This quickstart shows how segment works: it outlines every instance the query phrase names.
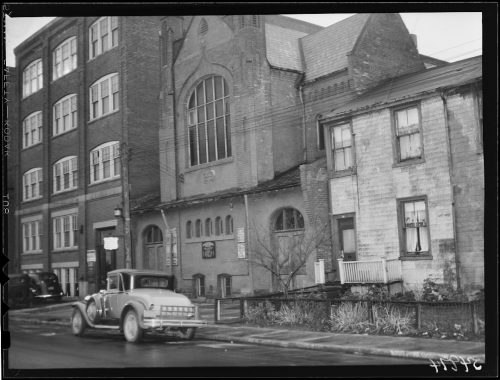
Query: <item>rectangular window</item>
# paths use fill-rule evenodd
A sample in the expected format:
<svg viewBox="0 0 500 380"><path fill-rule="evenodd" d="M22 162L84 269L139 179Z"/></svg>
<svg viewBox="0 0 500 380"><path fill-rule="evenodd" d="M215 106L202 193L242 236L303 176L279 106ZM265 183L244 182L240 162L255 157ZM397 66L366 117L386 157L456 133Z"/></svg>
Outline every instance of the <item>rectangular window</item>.
<svg viewBox="0 0 500 380"><path fill-rule="evenodd" d="M89 31L89 52L90 60L118 45L119 34L118 23L118 17L102 17L90 26Z"/></svg>
<svg viewBox="0 0 500 380"><path fill-rule="evenodd" d="M67 96L55 103L53 107L53 135L55 136L76 128L77 126L77 97L76 93L71 95Z"/></svg>
<svg viewBox="0 0 500 380"><path fill-rule="evenodd" d="M398 155L399 162L422 157L421 136L421 130L419 108L415 106L404 109L394 111L394 121L395 125Z"/></svg>
<svg viewBox="0 0 500 380"><path fill-rule="evenodd" d="M24 221L22 222L23 244L23 253L41 252L42 221L40 216L38 220Z"/></svg>
<svg viewBox="0 0 500 380"><path fill-rule="evenodd" d="M41 198L42 169L40 168L30 170L23 175L23 186L24 190L23 195L23 201L26 201L34 199Z"/></svg>
<svg viewBox="0 0 500 380"><path fill-rule="evenodd" d="M430 253L429 238L429 228L427 210L427 203L425 198L418 198L418 199L399 201L399 210L401 217L401 231L402 245L401 250L403 256L410 256L429 255Z"/></svg>
<svg viewBox="0 0 500 380"><path fill-rule="evenodd" d="M324 130L323 126L318 119L316 122L317 130L317 144L318 150L323 150L325 149Z"/></svg>
<svg viewBox="0 0 500 380"><path fill-rule="evenodd" d="M76 69L77 60L76 53L76 37L71 37L63 42L53 50L53 81L63 76Z"/></svg>
<svg viewBox="0 0 500 380"><path fill-rule="evenodd" d="M56 193L76 189L77 187L78 179L77 175L78 175L77 159L74 155L60 160L53 165L54 185L54 193Z"/></svg>
<svg viewBox="0 0 500 380"><path fill-rule="evenodd" d="M113 142L104 144L92 151L90 156L91 174L91 184L109 179L120 177L120 166L121 162L120 157L120 149L119 142Z"/></svg>
<svg viewBox="0 0 500 380"><path fill-rule="evenodd" d="M333 127L332 130L331 137L332 155L334 163L334 171L342 171L346 170L351 169L353 165L352 154L352 149L351 128L349 123Z"/></svg>
<svg viewBox="0 0 500 380"><path fill-rule="evenodd" d="M42 60L38 59L30 64L24 69L23 74L23 98L24 98L42 89L43 85L43 79Z"/></svg>
<svg viewBox="0 0 500 380"><path fill-rule="evenodd" d="M23 148L27 148L34 145L38 144L42 142L42 112L40 111L31 114L24 119L22 129L23 127Z"/></svg>
<svg viewBox="0 0 500 380"><path fill-rule="evenodd" d="M119 79L118 74L115 73L104 77L99 80L90 87L89 95L90 107L90 120L103 116L111 112L119 109Z"/></svg>
<svg viewBox="0 0 500 380"><path fill-rule="evenodd" d="M72 249L78 247L78 235L79 231L78 226L78 214L69 214L58 216L53 218L53 233L54 249Z"/></svg>

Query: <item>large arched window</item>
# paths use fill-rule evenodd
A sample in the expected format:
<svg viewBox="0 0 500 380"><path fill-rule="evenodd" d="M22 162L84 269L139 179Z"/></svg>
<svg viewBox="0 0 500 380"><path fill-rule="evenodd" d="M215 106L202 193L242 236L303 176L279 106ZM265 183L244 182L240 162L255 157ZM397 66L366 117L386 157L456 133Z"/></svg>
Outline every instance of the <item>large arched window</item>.
<svg viewBox="0 0 500 380"><path fill-rule="evenodd" d="M200 238L202 234L202 224L200 219L197 219L195 223L195 237Z"/></svg>
<svg viewBox="0 0 500 380"><path fill-rule="evenodd" d="M228 235L232 235L233 233L233 219L231 215L227 215L225 219L225 234Z"/></svg>
<svg viewBox="0 0 500 380"><path fill-rule="evenodd" d="M222 235L223 233L223 222L221 217L219 216L218 215L215 219L215 235L218 236Z"/></svg>
<svg viewBox="0 0 500 380"><path fill-rule="evenodd" d="M199 83L191 93L189 97L187 117L187 125L189 136L190 165L193 166L222 159L231 156L230 116L229 97L229 90L226 81L220 76L210 76Z"/></svg>
<svg viewBox="0 0 500 380"><path fill-rule="evenodd" d="M205 235L206 237L210 237L212 234L212 220L209 218L208 217L205 221Z"/></svg>
<svg viewBox="0 0 500 380"><path fill-rule="evenodd" d="M144 269L160 270L164 269L165 262L163 253L163 235L159 227L155 226L149 226L144 233L144 242L145 246L144 255Z"/></svg>
<svg viewBox="0 0 500 380"><path fill-rule="evenodd" d="M90 182L95 183L120 177L120 143L117 141L113 141L101 145L97 147L90 152Z"/></svg>
<svg viewBox="0 0 500 380"><path fill-rule="evenodd" d="M304 229L304 220L302 214L297 210L293 208L284 208L278 212L274 225L274 231L282 231L293 230Z"/></svg>
<svg viewBox="0 0 500 380"><path fill-rule="evenodd" d="M191 220L190 220L186 222L186 239L188 239L192 238L192 224Z"/></svg>
<svg viewBox="0 0 500 380"><path fill-rule="evenodd" d="M67 156L57 161L53 166L53 192L57 193L78 188L78 173L77 156Z"/></svg>

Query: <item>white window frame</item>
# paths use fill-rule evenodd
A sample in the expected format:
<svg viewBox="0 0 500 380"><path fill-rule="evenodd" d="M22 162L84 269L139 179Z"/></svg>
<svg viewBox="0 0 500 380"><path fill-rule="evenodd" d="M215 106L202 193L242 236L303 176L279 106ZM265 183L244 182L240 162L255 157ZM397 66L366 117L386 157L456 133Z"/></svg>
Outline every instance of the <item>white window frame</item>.
<svg viewBox="0 0 500 380"><path fill-rule="evenodd" d="M42 182L43 178L42 173L42 168L38 167L29 170L23 174L22 185L22 197L23 201L29 201L42 198Z"/></svg>
<svg viewBox="0 0 500 380"><path fill-rule="evenodd" d="M78 161L77 156L68 156L59 160L53 164L53 193L55 194L73 190L78 188ZM68 185L65 187L66 177Z"/></svg>
<svg viewBox="0 0 500 380"><path fill-rule="evenodd" d="M119 36L118 17L114 16L105 16L107 17L102 17L95 21L89 28L89 32L88 36L89 40L89 58L93 59L103 53L113 48L118 45ZM95 52L93 48L95 42Z"/></svg>
<svg viewBox="0 0 500 380"><path fill-rule="evenodd" d="M53 107L53 136L56 136L77 128L78 124L78 111L77 94L71 94L62 98L55 103Z"/></svg>
<svg viewBox="0 0 500 380"><path fill-rule="evenodd" d="M120 141L113 141L102 144L94 149L90 153L90 183L93 184L115 179L120 177L121 170L120 163ZM109 161L109 176L104 177L105 173L105 166L103 160L109 152Z"/></svg>
<svg viewBox="0 0 500 380"><path fill-rule="evenodd" d="M225 78L220 75L211 75L200 80L189 94L187 98L186 107L186 127L188 136L189 166L193 167L232 157L231 134L230 97L230 91L229 86ZM221 78L221 94L216 98L216 91L215 80ZM206 85L211 83L211 91ZM198 97L202 98L198 104Z"/></svg>
<svg viewBox="0 0 500 380"><path fill-rule="evenodd" d="M30 147L41 143L43 138L43 129L42 131L43 123L43 118L42 111L36 111L27 116L23 121L22 126L23 131L22 140L23 150Z"/></svg>
<svg viewBox="0 0 500 380"><path fill-rule="evenodd" d="M76 35L65 40L61 43L53 50L52 59L53 64L52 68L53 76L53 81L54 81L62 77L76 69L77 65L77 46Z"/></svg>
<svg viewBox="0 0 500 380"><path fill-rule="evenodd" d="M42 59L40 58L35 60L28 65L26 67L23 71L23 99L35 93L43 88L43 68Z"/></svg>
<svg viewBox="0 0 500 380"><path fill-rule="evenodd" d="M397 158L397 163L403 163L409 161L423 159L423 150L422 127L422 120L420 111L420 107L418 104L414 104L392 110L393 119L396 142ZM417 122L414 124L404 126L400 128L398 116L399 113L404 112L408 115L408 111L413 109L417 110L416 111ZM401 148L402 139L406 139L407 137L413 147L418 141L418 146L416 150L410 153L406 156L404 156Z"/></svg>
<svg viewBox="0 0 500 380"><path fill-rule="evenodd" d="M53 237L53 251L59 251L78 248L79 227L78 222L78 213L77 209L73 209L55 213L52 215Z"/></svg>
<svg viewBox="0 0 500 380"><path fill-rule="evenodd" d="M26 218L21 220L22 246L23 254L32 253L41 253L42 251L41 244L42 228L42 215L38 215L32 217Z"/></svg>
<svg viewBox="0 0 500 380"><path fill-rule="evenodd" d="M340 172L348 170L352 170L354 165L354 159L353 150L354 150L351 126L352 125L348 122L332 126L330 135L331 141L332 152L333 166L335 172ZM338 158L342 153L342 160L343 166ZM340 130L340 139L338 133L336 136L336 130ZM343 131L347 131L346 135ZM348 139L344 137L348 137Z"/></svg>
<svg viewBox="0 0 500 380"><path fill-rule="evenodd" d="M94 120L112 113L118 111L120 99L119 95L120 91L120 86L118 73L113 73L102 77L92 84L89 89L89 120ZM107 104L107 111L105 109Z"/></svg>

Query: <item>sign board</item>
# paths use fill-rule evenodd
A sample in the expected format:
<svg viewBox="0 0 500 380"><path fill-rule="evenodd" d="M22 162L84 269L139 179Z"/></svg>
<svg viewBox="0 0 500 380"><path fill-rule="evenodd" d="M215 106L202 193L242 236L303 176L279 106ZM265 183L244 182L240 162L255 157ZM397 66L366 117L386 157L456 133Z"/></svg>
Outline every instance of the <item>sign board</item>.
<svg viewBox="0 0 500 380"><path fill-rule="evenodd" d="M203 242L202 245L202 258L205 259L209 259L214 258L216 257L215 242L213 241L209 241L207 242Z"/></svg>
<svg viewBox="0 0 500 380"><path fill-rule="evenodd" d="M240 243L244 243L245 241L245 228L241 227L239 228L237 228L237 242Z"/></svg>
<svg viewBox="0 0 500 380"><path fill-rule="evenodd" d="M239 258L243 259L247 257L246 256L245 243L238 243L237 246L238 258Z"/></svg>
<svg viewBox="0 0 500 380"><path fill-rule="evenodd" d="M118 249L118 237L105 237L103 238L104 242L104 249L107 250L114 250Z"/></svg>
<svg viewBox="0 0 500 380"><path fill-rule="evenodd" d="M95 262L96 260L96 251L94 250L87 250L87 262Z"/></svg>

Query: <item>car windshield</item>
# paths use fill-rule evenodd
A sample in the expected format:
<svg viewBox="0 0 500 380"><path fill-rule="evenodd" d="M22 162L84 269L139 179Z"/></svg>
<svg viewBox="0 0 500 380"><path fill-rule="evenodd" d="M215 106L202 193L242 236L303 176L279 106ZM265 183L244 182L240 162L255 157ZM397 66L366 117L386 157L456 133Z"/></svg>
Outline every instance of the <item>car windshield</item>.
<svg viewBox="0 0 500 380"><path fill-rule="evenodd" d="M58 279L56 275L52 273L40 273L39 276L40 280L44 281L48 283L58 283Z"/></svg>
<svg viewBox="0 0 500 380"><path fill-rule="evenodd" d="M136 288L144 288L165 289L171 289L170 281L171 279L167 277L156 276L146 275L142 275L140 276L136 276L134 283Z"/></svg>

